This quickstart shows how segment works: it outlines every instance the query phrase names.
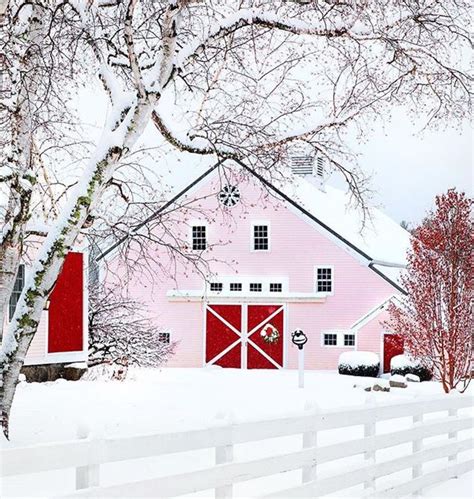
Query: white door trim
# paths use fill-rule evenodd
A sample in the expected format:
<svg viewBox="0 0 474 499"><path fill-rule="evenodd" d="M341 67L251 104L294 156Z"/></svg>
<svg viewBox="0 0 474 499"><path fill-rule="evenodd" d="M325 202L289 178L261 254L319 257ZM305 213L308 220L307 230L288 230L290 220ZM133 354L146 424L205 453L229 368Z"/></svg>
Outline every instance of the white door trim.
<svg viewBox="0 0 474 499"><path fill-rule="evenodd" d="M278 369L282 369L285 365L286 347L285 329L287 325L286 310L286 305L279 306L275 311L262 321L249 332L248 329L248 305L258 305L265 306L268 304L254 303L206 303L204 310L204 319L203 323L204 327L203 361L203 365L213 365L221 358L241 342L241 369L247 369L248 349L248 342L254 348ZM282 334L283 362L281 366L248 337L253 334L261 327L268 322L280 312L283 313L283 330ZM207 328L207 310L211 313L220 321L235 333L238 337L235 341L208 362L206 362ZM241 307L241 331L239 331L215 311L211 307L221 305L235 305Z"/></svg>

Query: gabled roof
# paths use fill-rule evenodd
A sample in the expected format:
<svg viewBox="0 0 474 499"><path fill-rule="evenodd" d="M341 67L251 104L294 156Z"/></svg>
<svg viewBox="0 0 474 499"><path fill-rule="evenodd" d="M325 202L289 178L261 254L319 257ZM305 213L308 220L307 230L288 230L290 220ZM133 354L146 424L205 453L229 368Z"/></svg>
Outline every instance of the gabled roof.
<svg viewBox="0 0 474 499"><path fill-rule="evenodd" d="M349 248L367 261L368 267L394 286L399 291L404 293L398 282L399 275L406 262L406 252L410 245L410 234L398 224L376 208L371 209L371 216L364 227L361 212L348 206L348 197L346 193L329 185L322 190L304 178L295 176L291 181L277 186L254 171L242 162L236 161L242 167L258 179L279 197L291 205ZM135 227L131 233L135 232L152 220L205 179L221 165L225 160L221 160L207 170L175 195L156 212ZM130 236L126 236L104 251L96 260L101 260Z"/></svg>

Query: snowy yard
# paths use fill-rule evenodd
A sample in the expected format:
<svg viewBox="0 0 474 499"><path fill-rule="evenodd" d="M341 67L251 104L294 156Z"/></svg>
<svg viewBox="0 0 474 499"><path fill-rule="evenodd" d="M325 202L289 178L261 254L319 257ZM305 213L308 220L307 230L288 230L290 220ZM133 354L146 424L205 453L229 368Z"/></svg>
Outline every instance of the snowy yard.
<svg viewBox="0 0 474 499"><path fill-rule="evenodd" d="M76 438L78 428L88 427L92 437L127 436L204 428L221 424L296 415L309 411L368 404L387 404L411 400L441 393L441 387L435 383L410 384L406 389L394 389L389 393L375 392L367 393L361 388L353 388L354 383L370 383L370 379L342 376L327 372L306 372L305 389L297 389L297 371L246 371L212 368L208 369L169 369L131 372L126 382L88 381L20 384L12 417L11 442L7 446L21 446ZM101 467L101 483L110 484L170 474L203 468L213 463L214 453L206 450L106 465ZM74 470L68 470L4 479L1 496L42 496L73 491ZM256 458L301 448L301 437L283 437L256 444L241 444L236 446L234 459ZM248 497L291 486L300 479L301 471L296 471L242 483L234 487L235 497ZM472 497L472 472L457 479L426 490L423 495L431 497ZM330 430L318 433L318 444L334 443L364 436L360 427L360 433L352 427L341 430ZM383 423L382 431L393 431L395 423L399 429L411 425L411 418L401 418ZM391 455L409 453L411 446L405 444L383 451ZM328 476L338 470L332 462L318 470L318 476ZM360 463L360 455L337 462L349 467ZM382 480L409 479L410 471L402 471ZM427 464L427 470L442 468L443 461L434 461ZM358 496L361 492L361 488L347 489L346 495ZM202 497L212 496L211 491L196 495Z"/></svg>

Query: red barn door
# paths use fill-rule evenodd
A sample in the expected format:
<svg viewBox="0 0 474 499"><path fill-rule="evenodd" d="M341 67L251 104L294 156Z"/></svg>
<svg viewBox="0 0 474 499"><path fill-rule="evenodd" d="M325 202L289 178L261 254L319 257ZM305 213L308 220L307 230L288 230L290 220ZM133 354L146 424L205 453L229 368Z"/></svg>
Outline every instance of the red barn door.
<svg viewBox="0 0 474 499"><path fill-rule="evenodd" d="M274 369L283 367L283 349L284 307L275 305L208 305L206 311L206 351L205 356L206 364L215 364L222 367L255 369L256 368ZM268 327L278 330L279 335L278 342L269 344L265 342L261 334L262 330Z"/></svg>
<svg viewBox="0 0 474 499"><path fill-rule="evenodd" d="M271 369L283 367L283 340L284 310L283 306L269 305L248 305L247 352L247 368L252 369L258 368ZM279 333L279 337L277 343L266 343L261 334L262 330L269 326L276 329Z"/></svg>
<svg viewBox="0 0 474 499"><path fill-rule="evenodd" d="M218 365L222 367L237 368L241 368L241 352L242 344L241 340L242 332L242 313L240 305L213 305L207 307L206 314L206 363Z"/></svg>
<svg viewBox="0 0 474 499"><path fill-rule="evenodd" d="M52 291L50 297L48 329L48 353L83 351L83 275L83 253L70 252L66 257L62 270Z"/></svg>
<svg viewBox="0 0 474 499"><path fill-rule="evenodd" d="M399 335L393 334L385 334L384 337L384 360L383 358L384 368L383 366L384 373L390 372L390 362L393 357L404 353L404 346L403 337Z"/></svg>

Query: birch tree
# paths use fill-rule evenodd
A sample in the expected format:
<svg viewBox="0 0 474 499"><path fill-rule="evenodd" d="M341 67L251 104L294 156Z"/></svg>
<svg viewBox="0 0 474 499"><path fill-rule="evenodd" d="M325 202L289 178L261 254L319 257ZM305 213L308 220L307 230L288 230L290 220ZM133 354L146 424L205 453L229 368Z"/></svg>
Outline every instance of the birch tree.
<svg viewBox="0 0 474 499"><path fill-rule="evenodd" d="M51 58L62 56L75 69L68 85L74 87L78 79L99 78L108 101L108 111L102 134L85 165L74 192L70 192L35 261L14 316L4 334L1 357L2 384L0 391L3 430L8 434L8 421L18 376L47 299L67 254L87 220L97 209L121 162L133 151L148 124L153 124L160 137L179 151L236 161L267 176L282 175L294 143L301 143L327 158L331 168L343 173L355 198L362 204L364 192L362 176L344 142L345 134L356 129L362 139L382 116L389 117L391 107L403 104L408 112L423 115L430 127L461 120L468 111L470 78L462 64L465 47L470 45L468 1L461 0L369 0L296 2L261 0L202 1L196 0L31 0L26 2L10 0L7 11L7 34L23 28L20 38L32 48L25 53L33 55L36 48L48 44ZM29 207L28 192L34 188L24 147L21 154L5 153L2 162L8 168L0 179L9 179L11 169L27 190L16 195L8 222L20 235L2 240L2 253L8 242L15 249L11 260L17 263ZM10 76L28 74L27 59L14 51L15 37L6 36ZM54 71L39 74L35 84L53 79L60 68L53 66ZM11 266L3 256L1 274L12 278ZM11 118L17 116L9 101L1 104ZM19 149L23 139L19 135L12 138L12 151ZM27 130L30 146L37 130ZM25 215L15 222L25 200ZM27 109L26 122L32 117Z"/></svg>

